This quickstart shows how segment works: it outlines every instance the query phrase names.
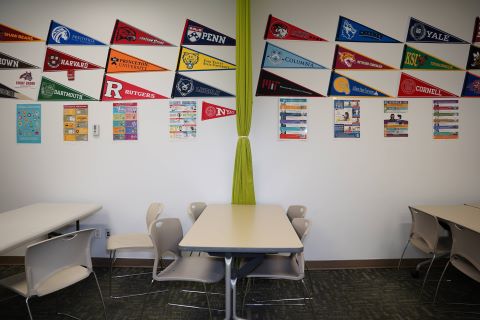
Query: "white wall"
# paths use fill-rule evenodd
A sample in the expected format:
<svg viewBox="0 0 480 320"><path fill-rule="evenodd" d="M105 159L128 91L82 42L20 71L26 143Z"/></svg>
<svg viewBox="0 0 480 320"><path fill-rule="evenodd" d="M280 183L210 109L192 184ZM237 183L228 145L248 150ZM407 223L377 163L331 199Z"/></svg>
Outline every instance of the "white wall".
<svg viewBox="0 0 480 320"><path fill-rule="evenodd" d="M309 139L303 142L282 142L277 140L278 98L257 97L255 101L251 136L257 203L279 203L285 207L294 203L306 204L314 227L306 245L306 257L312 260L397 258L408 234L410 218L407 205L423 203L460 203L479 199L480 182L478 164L480 160L479 132L476 125L480 112L478 99L460 99L461 117L460 139L456 141L432 141L432 108L430 99L409 99L409 139L383 139L383 99L361 99L361 139L333 139L333 98L309 99ZM191 224L185 209L190 201L230 202L236 134L234 117L198 123L199 138L190 142L171 142L168 137L168 100L139 101L139 142L112 142L111 102L89 102L90 124L97 123L101 125L101 136L96 138L90 135L88 143L69 143L62 141L62 102L42 102L42 145L22 145L15 142L15 109L17 101L2 99L0 103L1 150L0 181L0 212L38 201L93 201L103 204L102 210L84 224L109 226L113 233L145 230L145 209L151 201L165 202L165 216L179 216L186 230ZM235 1L204 0L200 1L46 1L22 0L2 4L0 22L45 39L51 18L104 42L109 42L114 23L117 18L178 45L186 17L235 37ZM256 86L264 45L263 34L269 13L333 41L340 14L404 41L409 16L414 16L467 40L471 39L474 17L479 14L477 1L361 1L299 1L252 1L253 82ZM335 43L307 43L295 41L274 43L303 55L326 66L331 66ZM47 73L49 77L95 97L99 96L103 71L77 72L75 82L69 84L65 74ZM139 56L170 69L175 69L178 48L154 48L121 46L119 50ZM402 44L350 44L343 44L391 65L398 66L401 58ZM118 77L166 95L170 94L174 72L123 75ZM324 94L328 88L329 70L281 71L277 73ZM0 51L41 66L44 58L45 43L0 44ZM395 96L398 87L399 71L385 72L357 72L352 76ZM461 67L465 66L468 45L417 45ZM460 93L463 72L424 72L417 75L455 93ZM235 92L235 72L190 73L193 77L230 92ZM108 48L62 47L61 50L101 65L105 62ZM235 48L201 47L197 49L228 61L235 62ZM205 99L229 107L235 107L235 99ZM95 253L101 256L103 242L97 241ZM5 83L13 75L2 72L0 78ZM36 90L22 92L36 98ZM128 257L140 257L146 254L128 253ZM42 72L36 71L37 82Z"/></svg>

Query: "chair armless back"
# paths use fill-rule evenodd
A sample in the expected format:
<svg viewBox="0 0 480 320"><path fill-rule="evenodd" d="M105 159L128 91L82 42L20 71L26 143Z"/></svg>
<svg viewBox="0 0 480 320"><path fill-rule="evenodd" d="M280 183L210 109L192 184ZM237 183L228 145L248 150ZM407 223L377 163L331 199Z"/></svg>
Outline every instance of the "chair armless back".
<svg viewBox="0 0 480 320"><path fill-rule="evenodd" d="M288 207L287 211L287 215L290 221L293 221L293 219L298 218L304 218L306 214L307 209L306 206L300 205L292 205Z"/></svg>
<svg viewBox="0 0 480 320"><path fill-rule="evenodd" d="M155 280L157 270L161 257L168 253L173 253L175 260L181 255L178 245L183 237L183 231L179 218L162 218L164 219L159 219L153 222L150 227L150 235L154 248L154 259L153 276Z"/></svg>
<svg viewBox="0 0 480 320"><path fill-rule="evenodd" d="M161 203L151 203L147 211L146 219L147 231L149 230L151 223L158 219L158 218L163 211L164 209L164 205Z"/></svg>
<svg viewBox="0 0 480 320"><path fill-rule="evenodd" d="M192 217L193 221L196 221L198 218L200 216L207 206L208 205L204 202L193 202L189 204L188 208L188 212L191 217Z"/></svg>
<svg viewBox="0 0 480 320"><path fill-rule="evenodd" d="M436 217L417 210L409 206L412 217L412 230L411 232L413 236L418 238L422 240L426 245L432 254L435 251L441 231L441 227Z"/></svg>
<svg viewBox="0 0 480 320"><path fill-rule="evenodd" d="M311 224L310 220L303 218L296 218L292 220L292 225L302 243L304 243L304 240L309 232L311 228ZM302 252L295 254L293 258L295 259L297 264L299 268L300 274L304 274L305 264L304 257L304 253L302 250Z"/></svg>
<svg viewBox="0 0 480 320"><path fill-rule="evenodd" d="M451 261L454 266L467 275L478 282L480 282L480 251L478 247L480 243L480 234L462 226L451 224L451 228L453 241L451 251Z"/></svg>

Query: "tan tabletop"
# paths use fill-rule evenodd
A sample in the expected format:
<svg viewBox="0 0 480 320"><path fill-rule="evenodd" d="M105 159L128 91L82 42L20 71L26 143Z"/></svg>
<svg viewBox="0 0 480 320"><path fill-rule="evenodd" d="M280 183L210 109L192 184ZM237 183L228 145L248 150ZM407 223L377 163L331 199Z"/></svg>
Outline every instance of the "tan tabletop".
<svg viewBox="0 0 480 320"><path fill-rule="evenodd" d="M465 205L473 207L478 208L480 209L480 202L475 202L477 203L466 203Z"/></svg>
<svg viewBox="0 0 480 320"><path fill-rule="evenodd" d="M102 206L98 204L74 203L38 203L2 213L0 213L0 254L56 230L89 216L100 210Z"/></svg>
<svg viewBox="0 0 480 320"><path fill-rule="evenodd" d="M179 245L182 250L214 252L239 253L263 253L286 252L303 252L303 246L282 208L276 205L246 205L214 204L207 207L184 237Z"/></svg>
<svg viewBox="0 0 480 320"><path fill-rule="evenodd" d="M478 208L466 205L421 205L419 206L414 206L414 208L418 210L437 217L437 218L452 222L465 227L474 231L480 233L480 208Z"/></svg>

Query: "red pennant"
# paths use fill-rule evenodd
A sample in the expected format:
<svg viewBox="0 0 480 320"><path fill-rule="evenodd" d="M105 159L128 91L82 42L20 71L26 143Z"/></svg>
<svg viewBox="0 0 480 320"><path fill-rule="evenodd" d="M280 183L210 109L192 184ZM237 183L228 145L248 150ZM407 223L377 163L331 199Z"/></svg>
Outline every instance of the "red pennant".
<svg viewBox="0 0 480 320"><path fill-rule="evenodd" d="M318 41L328 41L320 37L279 19L269 15L266 29L264 39L289 40L295 40Z"/></svg>
<svg viewBox="0 0 480 320"><path fill-rule="evenodd" d="M110 44L119 44L140 45L163 46L173 46L173 44L159 38L150 34L130 25L119 20L117 20L114 28Z"/></svg>
<svg viewBox="0 0 480 320"><path fill-rule="evenodd" d="M202 104L202 116L201 121L206 120L223 117L234 115L236 114L236 110L231 109L213 104L203 101Z"/></svg>
<svg viewBox="0 0 480 320"><path fill-rule="evenodd" d="M123 100L132 100L155 99L166 99L167 97L132 84L109 76L105 75L102 88L100 100L102 101Z"/></svg>
<svg viewBox="0 0 480 320"><path fill-rule="evenodd" d="M46 72L60 71L79 70L83 70L102 69L104 68L97 65L73 56L67 54L56 50L49 47L47 47L44 64L43 71Z"/></svg>
<svg viewBox="0 0 480 320"><path fill-rule="evenodd" d="M476 17L474 28L472 43L479 42L480 42L480 17Z"/></svg>
<svg viewBox="0 0 480 320"><path fill-rule="evenodd" d="M388 70L395 69L391 67L373 59L365 56L354 51L341 46L337 45L335 50L334 61L332 69L344 69L375 70Z"/></svg>
<svg viewBox="0 0 480 320"><path fill-rule="evenodd" d="M7 26L3 24L0 23L0 42L20 42L41 41L45 41L37 37L33 36L32 36L23 32Z"/></svg>
<svg viewBox="0 0 480 320"><path fill-rule="evenodd" d="M416 78L408 74L402 72L397 96L402 98L417 97L458 97L458 96L442 89L426 82Z"/></svg>

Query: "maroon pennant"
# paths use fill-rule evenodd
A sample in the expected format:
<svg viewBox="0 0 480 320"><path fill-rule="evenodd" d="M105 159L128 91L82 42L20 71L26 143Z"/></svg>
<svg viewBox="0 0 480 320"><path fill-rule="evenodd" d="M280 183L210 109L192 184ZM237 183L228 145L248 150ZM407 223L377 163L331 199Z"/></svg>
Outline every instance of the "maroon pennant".
<svg viewBox="0 0 480 320"><path fill-rule="evenodd" d="M84 70L103 69L103 67L97 65L79 58L70 55L60 51L47 47L43 69L44 72L67 71L68 80L74 80L74 72L77 70Z"/></svg>

